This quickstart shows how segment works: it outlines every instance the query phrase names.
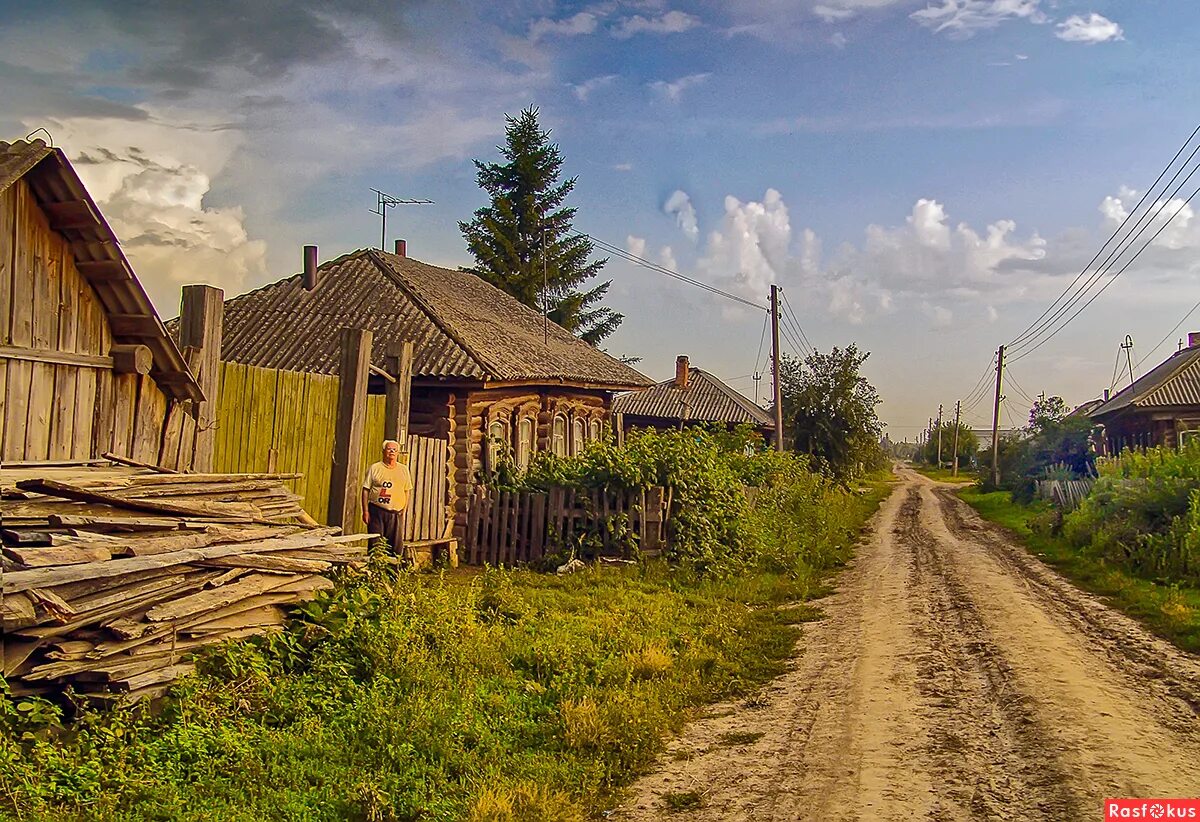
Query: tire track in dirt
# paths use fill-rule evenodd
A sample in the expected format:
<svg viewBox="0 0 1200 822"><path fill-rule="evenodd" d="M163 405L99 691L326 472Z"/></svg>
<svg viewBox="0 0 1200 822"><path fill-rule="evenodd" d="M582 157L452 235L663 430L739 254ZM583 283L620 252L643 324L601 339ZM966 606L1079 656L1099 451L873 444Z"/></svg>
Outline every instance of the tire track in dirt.
<svg viewBox="0 0 1200 822"><path fill-rule="evenodd" d="M1078 592L997 532L982 527L963 503L912 472L901 471L902 485L885 501L853 563L840 576L836 593L819 603L827 617L804 627L800 654L789 671L751 700L719 706L672 743L658 770L638 781L616 818L630 820L971 820L980 819L1061 820L1098 818L1104 795L1197 795L1200 789L1200 727L1187 698L1196 686L1195 657L1164 650L1135 625ZM692 792L701 806L670 814L664 799Z"/></svg>

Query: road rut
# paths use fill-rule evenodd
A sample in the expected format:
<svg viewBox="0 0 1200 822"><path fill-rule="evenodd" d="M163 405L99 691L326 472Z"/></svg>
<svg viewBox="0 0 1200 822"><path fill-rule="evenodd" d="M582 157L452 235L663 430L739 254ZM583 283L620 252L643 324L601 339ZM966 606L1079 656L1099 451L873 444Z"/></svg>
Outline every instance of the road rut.
<svg viewBox="0 0 1200 822"><path fill-rule="evenodd" d="M684 819L689 820L1101 820L1104 797L1200 796L1200 659L1177 650L1096 599L1077 590L938 484L902 468L900 484L883 505L853 564L840 576L836 593L819 602L826 618L806 626L792 668L751 700L719 706L672 743L658 770L640 780L615 818L626 820ZM665 800L671 795L699 797L700 807L669 813Z"/></svg>

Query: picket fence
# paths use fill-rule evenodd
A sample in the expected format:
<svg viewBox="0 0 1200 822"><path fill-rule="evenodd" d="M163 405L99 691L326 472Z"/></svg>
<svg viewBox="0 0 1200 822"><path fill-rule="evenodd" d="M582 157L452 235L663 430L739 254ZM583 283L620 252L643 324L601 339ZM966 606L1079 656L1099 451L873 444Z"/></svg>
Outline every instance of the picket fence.
<svg viewBox="0 0 1200 822"><path fill-rule="evenodd" d="M608 492L553 488L547 493L501 491L478 485L469 499L467 532L460 558L472 565L510 565L540 561L546 554L574 549L580 557L589 558L599 555L626 555L635 544L643 554L655 554L665 547L668 526L666 495L662 488L656 487L635 491Z"/></svg>
<svg viewBox="0 0 1200 822"><path fill-rule="evenodd" d="M1050 501L1054 506L1065 513L1075 510L1089 494L1094 483L1094 479L1087 478L1074 480L1041 480L1037 482L1037 496L1042 499Z"/></svg>

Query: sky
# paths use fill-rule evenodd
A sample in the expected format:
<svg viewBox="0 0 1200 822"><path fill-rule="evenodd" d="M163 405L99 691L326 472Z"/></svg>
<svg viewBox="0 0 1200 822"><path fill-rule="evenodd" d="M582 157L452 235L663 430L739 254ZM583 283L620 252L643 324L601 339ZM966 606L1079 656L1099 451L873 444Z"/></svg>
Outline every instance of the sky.
<svg viewBox="0 0 1200 822"><path fill-rule="evenodd" d="M391 210L386 244L402 236L412 257L451 268L472 263L457 225L484 204L472 160L498 161L506 116L533 104L564 155L564 173L575 177L576 229L760 306L775 283L785 296L784 353L855 345L871 354L862 369L884 400L878 409L893 440L913 439L938 409L966 399L965 421L980 428L991 423L991 360L998 345L1014 340L1064 291L1148 190L1157 176L1198 123L1200 7L1192 0L846 0L428 2L217 0L203 3L97 0L35 4L0 0L0 140L48 136L70 156L164 318L177 314L180 285L208 281L232 295L296 273L303 243L317 243L322 260L381 242L373 189L434 203ZM1149 370L1200 324L1200 310L1169 333L1200 298L1200 224L1184 187L1157 218L1164 232L1083 313L1041 346L1017 349L1007 372L1002 427L1025 424L1031 400L1043 391L1077 405L1130 382L1121 342L1132 336L1134 374ZM754 399L769 394L763 312L612 256L602 275L613 281L608 304L626 318L604 347L615 355L640 357L644 374L666 380L679 353Z"/></svg>

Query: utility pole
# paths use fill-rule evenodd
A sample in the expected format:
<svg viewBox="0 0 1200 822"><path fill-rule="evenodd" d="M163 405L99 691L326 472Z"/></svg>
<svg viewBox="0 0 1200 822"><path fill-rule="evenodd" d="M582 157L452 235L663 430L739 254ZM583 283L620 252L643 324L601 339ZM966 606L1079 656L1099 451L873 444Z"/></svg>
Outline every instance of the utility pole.
<svg viewBox="0 0 1200 822"><path fill-rule="evenodd" d="M956 401L956 407L955 424L953 440L953 463L952 476L957 477L958 473L958 449L959 433L961 413L961 401Z"/></svg>
<svg viewBox="0 0 1200 822"><path fill-rule="evenodd" d="M1132 385L1134 381L1133 370L1131 359L1131 353L1134 346L1134 342L1131 336L1127 334L1124 341L1120 347L1125 350L1127 357L1127 362L1131 384Z"/></svg>
<svg viewBox="0 0 1200 822"><path fill-rule="evenodd" d="M992 481L994 486L998 487L999 483L998 445L999 439L999 418L1001 398L1003 368L1004 364L1005 346L1001 345L997 353L997 373L995 393L993 425L992 434Z"/></svg>
<svg viewBox="0 0 1200 822"><path fill-rule="evenodd" d="M770 291L770 299L772 332L773 392L776 451L784 452L780 363L779 327L778 286L772 283Z"/></svg>
<svg viewBox="0 0 1200 822"><path fill-rule="evenodd" d="M937 421L937 466L940 470L942 463L942 431L943 407L940 403Z"/></svg>

